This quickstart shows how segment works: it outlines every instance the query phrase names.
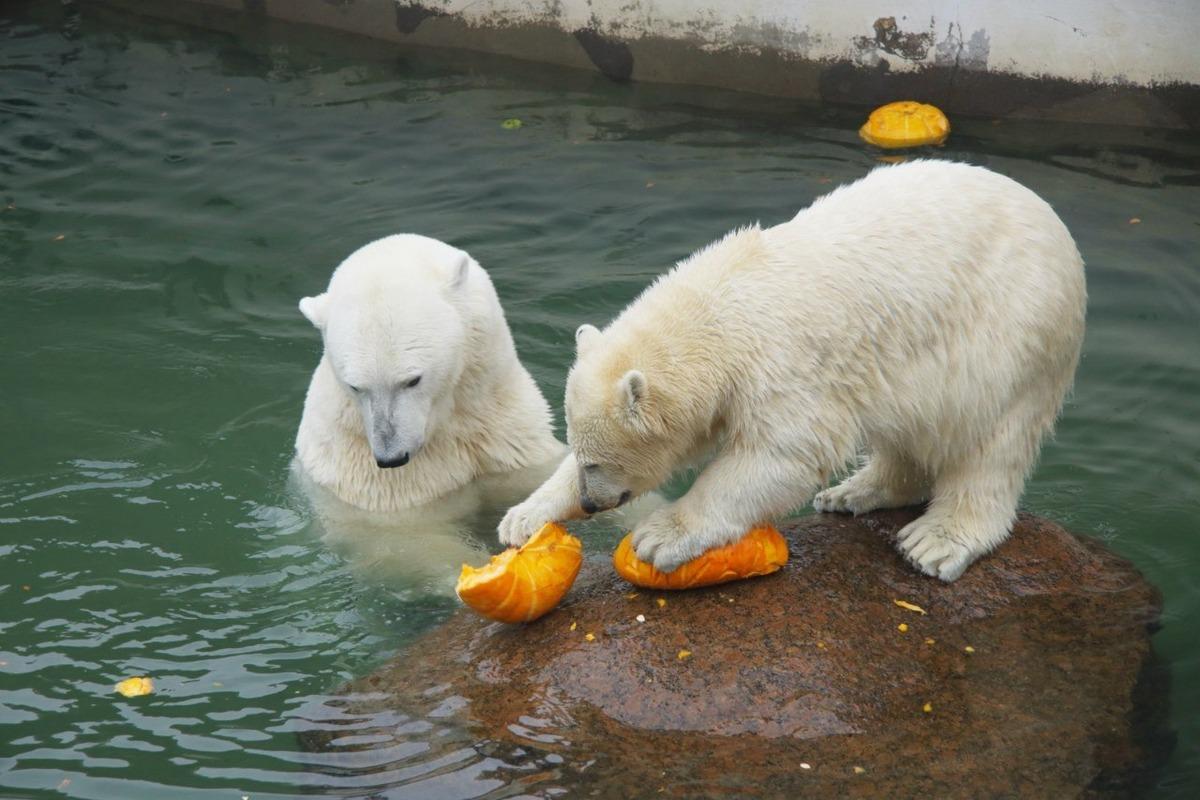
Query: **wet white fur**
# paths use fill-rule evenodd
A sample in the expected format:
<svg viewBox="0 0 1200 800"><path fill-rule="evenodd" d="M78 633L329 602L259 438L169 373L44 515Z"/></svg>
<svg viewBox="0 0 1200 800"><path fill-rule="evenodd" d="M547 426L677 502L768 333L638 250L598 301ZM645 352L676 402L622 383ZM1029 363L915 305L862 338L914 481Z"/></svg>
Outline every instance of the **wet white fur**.
<svg viewBox="0 0 1200 800"><path fill-rule="evenodd" d="M417 235L395 235L370 243L349 256L334 273L325 294L301 300L301 310L323 334L324 353L312 377L296 441L296 465L312 481L346 503L368 511L391 512L431 502L483 476L496 475L560 459L565 447L553 437L550 410L531 376L520 363L502 309L487 273L466 253L441 242ZM375 456L411 452L409 464L388 469L378 467ZM414 388L404 385L417 374L422 378Z"/></svg>
<svg viewBox="0 0 1200 800"><path fill-rule="evenodd" d="M508 506L520 500L548 476L557 462L553 460L541 464L481 477L422 506L376 513L345 504L325 488L315 485L302 469L293 469L291 485L304 498L322 541L348 564L357 577L392 589L403 587L405 592L452 597L460 566L465 562L478 566L486 562L495 542L485 535Z"/></svg>
<svg viewBox="0 0 1200 800"><path fill-rule="evenodd" d="M812 500L817 510L858 513L930 500L926 513L900 531L896 547L921 571L949 582L1007 537L1026 477L1073 381L1083 336L1086 296L1083 265L1071 236L1050 207L1027 188L985 169L947 162L924 161L883 168L828 195L780 226L739 230L694 255L655 282L603 332L581 329L579 354L568 381L566 412L573 453L547 482L501 521L501 540L520 543L547 517L578 515L579 463L596 463L598 491L647 489L699 454L712 455L687 495L647 517L633 532L637 554L665 571L738 537L754 523L778 518ZM813 494L863 452L860 468L837 487Z"/></svg>

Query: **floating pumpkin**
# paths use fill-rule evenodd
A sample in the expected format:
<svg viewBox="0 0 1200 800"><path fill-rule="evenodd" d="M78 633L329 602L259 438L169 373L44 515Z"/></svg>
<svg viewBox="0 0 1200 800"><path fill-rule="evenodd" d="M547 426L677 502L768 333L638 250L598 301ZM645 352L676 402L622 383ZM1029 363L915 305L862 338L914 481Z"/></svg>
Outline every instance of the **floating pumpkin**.
<svg viewBox="0 0 1200 800"><path fill-rule="evenodd" d="M582 548L580 540L572 536L560 525L548 522L521 548L511 548L493 557L488 564L477 569L464 563L456 588L459 598L476 612L490 619L511 623L531 621L547 613L559 602L573 584L582 563Z"/></svg>
<svg viewBox="0 0 1200 800"><path fill-rule="evenodd" d="M152 678L144 676L139 676L126 679L116 684L114 690L124 696L130 698L150 694L154 691L154 686Z"/></svg>
<svg viewBox="0 0 1200 800"><path fill-rule="evenodd" d="M613 556L614 567L621 577L638 586L659 589L685 589L711 585L773 573L782 567L787 561L788 554L786 541L774 527L765 526L754 528L738 541L709 551L669 573L663 573L651 565L638 559L632 545L632 534L627 535L619 544Z"/></svg>
<svg viewBox="0 0 1200 800"><path fill-rule="evenodd" d="M950 133L950 124L944 113L934 106L913 101L892 102L874 110L859 132L860 136L869 143L882 148L900 148L943 143Z"/></svg>

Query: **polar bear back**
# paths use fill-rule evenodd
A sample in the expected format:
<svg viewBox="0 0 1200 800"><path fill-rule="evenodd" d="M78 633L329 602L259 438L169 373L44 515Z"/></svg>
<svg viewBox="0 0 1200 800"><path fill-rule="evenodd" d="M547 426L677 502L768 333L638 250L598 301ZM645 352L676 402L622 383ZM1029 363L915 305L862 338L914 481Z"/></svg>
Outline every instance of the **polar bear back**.
<svg viewBox="0 0 1200 800"><path fill-rule="evenodd" d="M740 229L685 261L644 293L613 325L611 331L643 340L686 324L695 348L720 353L712 362L730 370L720 378L731 385L731 411L760 417L774 409L818 409L831 429L858 440L896 440L906 449L950 440L960 449L976 443L1026 393L1039 418L1030 429L1050 424L1072 380L1083 335L1086 294L1082 261L1068 231L1047 203L1012 180L982 168L948 162L920 161L878 169L862 180L832 192L778 227ZM841 453L857 444L848 439L831 445Z"/></svg>
<svg viewBox="0 0 1200 800"><path fill-rule="evenodd" d="M1056 414L1073 378L1083 337L1086 295L1082 260L1067 229L1047 203L1013 180L980 168L944 162L920 162L876 171L867 179L831 195L767 234L773 252L786 253L810 245L809 280L822 284L811 302L799 302L808 320L821 319L814 329L846 340L828 354L846 374L863 382L872 401L858 410L871 436L886 438L899 419L918 429L897 432L910 449L913 441L952 441L960 449L985 433L1024 396L1037 418L1026 420L1032 435L1039 435Z"/></svg>

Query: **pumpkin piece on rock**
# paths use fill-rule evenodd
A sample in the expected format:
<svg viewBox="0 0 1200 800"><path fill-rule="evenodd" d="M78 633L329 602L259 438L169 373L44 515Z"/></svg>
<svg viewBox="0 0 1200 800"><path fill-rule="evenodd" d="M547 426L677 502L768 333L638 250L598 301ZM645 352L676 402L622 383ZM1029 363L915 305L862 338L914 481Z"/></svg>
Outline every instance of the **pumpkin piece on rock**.
<svg viewBox="0 0 1200 800"><path fill-rule="evenodd" d="M560 525L548 522L520 548L511 548L493 557L487 565L476 569L464 563L456 588L459 598L476 612L490 619L511 623L531 621L547 613L559 602L573 584L582 563L582 549L580 540L572 536Z"/></svg>
<svg viewBox="0 0 1200 800"><path fill-rule="evenodd" d="M753 529L736 542L710 550L669 573L663 573L652 565L638 559L632 545L632 534L627 535L619 544L613 556L614 568L621 577L637 586L661 589L686 589L713 585L773 573L786 564L788 555L786 541L774 527L762 526Z"/></svg>

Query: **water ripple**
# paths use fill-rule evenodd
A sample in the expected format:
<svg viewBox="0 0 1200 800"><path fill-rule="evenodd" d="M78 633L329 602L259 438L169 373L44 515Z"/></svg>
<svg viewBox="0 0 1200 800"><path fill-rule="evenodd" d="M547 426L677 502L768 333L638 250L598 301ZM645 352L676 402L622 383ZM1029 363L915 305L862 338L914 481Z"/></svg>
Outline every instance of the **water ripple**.
<svg viewBox="0 0 1200 800"><path fill-rule="evenodd" d="M411 53L294 27L208 33L102 7L34 0L0 14L0 315L18 338L0 354L0 377L11 390L0 410L7 458L0 476L0 795L95 798L365 796L378 790L409 797L511 796L522 791L512 777L550 764L501 764L481 747L428 747L436 721L398 716L383 721L412 738L401 746L354 756L304 754L296 735L332 729L349 745L369 726L338 709L331 689L368 670L454 608L447 565L491 546L497 509L485 509L454 541L359 519L353 543L328 531L286 482L296 421L321 339L296 310L296 299L323 289L333 266L364 241L401 230L421 231L467 248L488 268L504 303L520 353L559 415L574 327L608 320L656 276L718 234L749 221L775 222L877 163L856 139L857 111L781 108L777 101L680 87L614 86L594 76L460 54ZM1136 562L1165 593L1167 623L1156 644L1173 669L1179 746L1160 794L1183 797L1200 776L1200 647L1189 633L1200 620L1200 549L1193 531L1200 507L1200 353L1194 345L1200 310L1200 227L1194 223L1200 143L1170 132L1109 129L961 120L941 156L980 163L1016 177L1047 197L1076 234L1089 270L1089 331L1075 395L1026 492L1025 506L1099 538ZM135 674L154 677L154 694L126 700L113 684ZM596 551L611 545L615 532L597 527L586 538ZM502 130L499 121L516 115L526 123L519 131ZM536 742L536 724L526 719L515 732Z"/></svg>

